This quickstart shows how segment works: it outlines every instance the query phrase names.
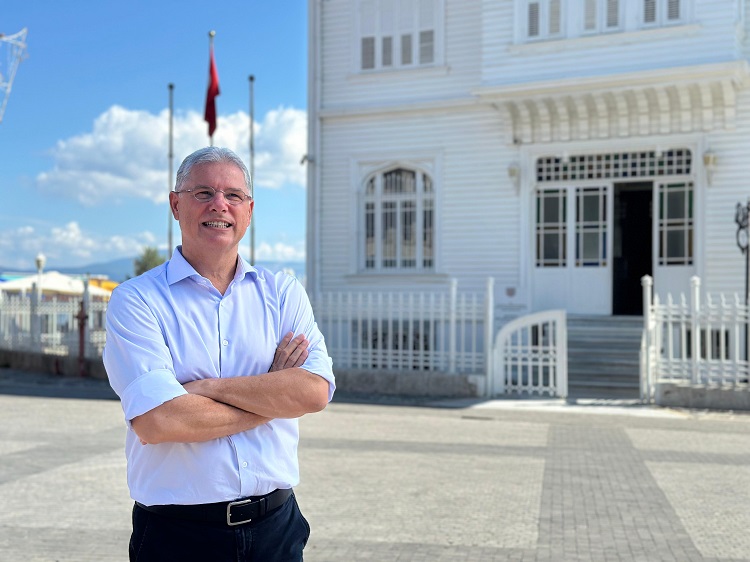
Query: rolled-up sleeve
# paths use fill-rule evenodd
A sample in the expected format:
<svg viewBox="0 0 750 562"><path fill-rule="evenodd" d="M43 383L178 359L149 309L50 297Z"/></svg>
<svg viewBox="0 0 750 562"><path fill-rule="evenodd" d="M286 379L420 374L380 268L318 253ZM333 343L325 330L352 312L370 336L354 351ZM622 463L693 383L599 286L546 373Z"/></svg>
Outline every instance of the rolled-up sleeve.
<svg viewBox="0 0 750 562"><path fill-rule="evenodd" d="M328 354L323 335L315 322L312 306L302 284L294 278L284 274L276 274L284 276L281 278L280 303L281 335L291 331L296 335L304 333L309 342L307 359L300 367L325 379L329 383L328 401L332 400L335 389L335 379L332 368L332 360Z"/></svg>
<svg viewBox="0 0 750 562"><path fill-rule="evenodd" d="M132 419L149 411L170 400L187 393L175 376L170 353L157 319L137 291L124 284L114 290L106 312L106 342L103 354L103 360L110 384L120 398L126 421L129 425Z"/></svg>

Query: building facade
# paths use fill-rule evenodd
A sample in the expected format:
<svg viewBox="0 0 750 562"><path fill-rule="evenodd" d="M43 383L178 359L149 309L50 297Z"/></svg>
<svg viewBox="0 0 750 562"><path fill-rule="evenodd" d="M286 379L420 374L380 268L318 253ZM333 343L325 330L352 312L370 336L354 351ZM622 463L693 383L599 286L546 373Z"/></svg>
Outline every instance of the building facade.
<svg viewBox="0 0 750 562"><path fill-rule="evenodd" d="M736 205L750 197L750 104L746 2L741 0L309 0L308 289L313 296L325 292L361 290L428 290L456 279L461 287L481 292L489 276L495 279L495 300L529 312L560 308L579 315L640 315L644 309L640 277L651 274L657 295L688 293L692 276L700 276L705 292L743 292L746 263L737 245Z"/></svg>

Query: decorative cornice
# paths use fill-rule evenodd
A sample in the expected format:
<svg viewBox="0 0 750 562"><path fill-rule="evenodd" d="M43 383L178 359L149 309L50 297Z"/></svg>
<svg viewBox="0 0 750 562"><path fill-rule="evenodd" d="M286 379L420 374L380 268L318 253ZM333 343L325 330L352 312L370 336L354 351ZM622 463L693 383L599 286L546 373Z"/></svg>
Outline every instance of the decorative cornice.
<svg viewBox="0 0 750 562"><path fill-rule="evenodd" d="M671 134L734 128L736 112L736 93L750 82L750 73L747 61L731 62L579 79L559 80L479 88L473 92L481 99L504 111L510 124L507 141L518 144L627 137L654 134Z"/></svg>

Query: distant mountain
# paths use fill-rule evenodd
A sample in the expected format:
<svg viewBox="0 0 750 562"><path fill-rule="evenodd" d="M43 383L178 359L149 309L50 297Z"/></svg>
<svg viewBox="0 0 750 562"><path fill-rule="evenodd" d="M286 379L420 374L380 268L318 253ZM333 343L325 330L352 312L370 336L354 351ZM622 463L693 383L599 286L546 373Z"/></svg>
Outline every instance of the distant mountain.
<svg viewBox="0 0 750 562"><path fill-rule="evenodd" d="M90 275L95 276L102 275L114 281L121 282L129 278L134 276L133 269L136 257L123 258L106 262L94 263L82 266L74 267L49 267L44 269L49 270L53 270L68 274L77 275ZM304 262L258 261L259 266L264 267L272 271L279 271L285 269L291 270L299 280L304 282L306 271ZM8 268L4 268L0 265L0 273L4 271L12 271ZM13 273L24 273L24 270L14 270ZM36 271L25 271L30 275L36 273Z"/></svg>
<svg viewBox="0 0 750 562"><path fill-rule="evenodd" d="M106 262L94 263L83 266L73 267L65 267L53 268L62 273L70 274L93 275L103 275L114 281L121 282L133 276L133 266L135 258L122 258Z"/></svg>

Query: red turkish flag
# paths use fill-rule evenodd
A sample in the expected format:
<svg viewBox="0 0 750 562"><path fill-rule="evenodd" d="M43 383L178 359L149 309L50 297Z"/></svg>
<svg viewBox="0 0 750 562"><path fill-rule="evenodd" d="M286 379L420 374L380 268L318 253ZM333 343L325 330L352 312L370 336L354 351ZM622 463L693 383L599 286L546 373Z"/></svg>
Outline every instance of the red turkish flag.
<svg viewBox="0 0 750 562"><path fill-rule="evenodd" d="M217 123L216 118L216 111L215 98L220 94L219 85L219 79L214 56L213 46L211 46L210 53L209 82L207 93L204 118L208 125L208 133L211 138L216 130Z"/></svg>

